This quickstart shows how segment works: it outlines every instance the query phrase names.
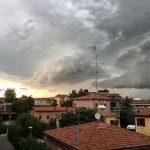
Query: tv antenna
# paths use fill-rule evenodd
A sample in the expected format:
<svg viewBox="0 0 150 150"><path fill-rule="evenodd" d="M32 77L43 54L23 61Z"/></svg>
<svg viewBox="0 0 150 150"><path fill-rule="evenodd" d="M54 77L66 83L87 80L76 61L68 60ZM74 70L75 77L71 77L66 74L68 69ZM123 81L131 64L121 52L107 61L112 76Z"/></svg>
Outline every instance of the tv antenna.
<svg viewBox="0 0 150 150"><path fill-rule="evenodd" d="M97 105L98 107L98 64L102 64L98 62L98 56L101 55L97 53L97 47L95 46L91 47L89 47L96 51L95 59L96 63L95 61L96 69L95 74L96 72L95 79L95 83L96 93Z"/></svg>

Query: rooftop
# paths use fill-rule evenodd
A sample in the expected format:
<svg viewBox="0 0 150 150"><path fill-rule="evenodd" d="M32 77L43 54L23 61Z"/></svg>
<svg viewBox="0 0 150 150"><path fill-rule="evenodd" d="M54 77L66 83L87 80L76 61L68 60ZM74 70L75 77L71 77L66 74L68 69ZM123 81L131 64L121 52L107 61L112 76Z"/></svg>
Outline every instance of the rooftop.
<svg viewBox="0 0 150 150"><path fill-rule="evenodd" d="M150 100L133 100L132 103L132 105L150 105Z"/></svg>
<svg viewBox="0 0 150 150"><path fill-rule="evenodd" d="M118 101L116 100L120 100L120 97L113 97L109 95L99 95L95 94L91 94L89 95L83 96L72 99L75 100L98 100L96 99L105 100L113 100L111 99Z"/></svg>
<svg viewBox="0 0 150 150"><path fill-rule="evenodd" d="M116 116L116 115L109 111L105 110L98 110L99 113L104 117Z"/></svg>
<svg viewBox="0 0 150 150"><path fill-rule="evenodd" d="M137 116L146 117L150 117L150 109L144 109L142 110L135 115Z"/></svg>
<svg viewBox="0 0 150 150"><path fill-rule="evenodd" d="M150 137L145 135L134 132L124 129L114 126L109 125L104 123L92 122L89 123L81 124L80 127L80 150L112 150L132 148L143 147L147 146L146 147L150 148ZM58 142L59 146L65 146L70 150L76 150L77 148L77 125L72 126L50 130L49 130L44 133L47 135L49 141L50 141L57 144Z"/></svg>
<svg viewBox="0 0 150 150"><path fill-rule="evenodd" d="M41 107L33 107L33 110L37 112L46 112L59 111L75 111L76 109L72 107L67 107L69 108L65 107L48 107L50 106L46 107L47 106L43 107L39 106Z"/></svg>

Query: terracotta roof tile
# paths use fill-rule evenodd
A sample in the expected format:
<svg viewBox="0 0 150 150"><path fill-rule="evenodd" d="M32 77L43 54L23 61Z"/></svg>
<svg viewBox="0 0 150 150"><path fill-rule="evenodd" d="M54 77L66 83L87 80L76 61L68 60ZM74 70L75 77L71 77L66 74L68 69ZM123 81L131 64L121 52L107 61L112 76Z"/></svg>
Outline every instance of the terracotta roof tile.
<svg viewBox="0 0 150 150"><path fill-rule="evenodd" d="M113 116L117 116L115 114L109 111L105 110L98 110L98 111L102 116L106 117Z"/></svg>
<svg viewBox="0 0 150 150"><path fill-rule="evenodd" d="M88 123L80 125L80 150L108 150L124 148L131 148L136 147L149 145L150 147L150 137L134 132L128 130L102 123L95 122L91 122L89 123ZM73 126L51 130L46 131L45 133L48 137L49 139L55 137L53 138L57 139L65 144L69 145L73 147L73 149L77 149L77 125Z"/></svg>
<svg viewBox="0 0 150 150"><path fill-rule="evenodd" d="M33 107L33 110L39 112L45 112L58 111L75 111L76 109L77 108L71 107L67 107L69 108L63 107Z"/></svg>
<svg viewBox="0 0 150 150"><path fill-rule="evenodd" d="M137 116L150 117L150 109L142 109L141 111L136 114L136 116Z"/></svg>
<svg viewBox="0 0 150 150"><path fill-rule="evenodd" d="M75 100L98 100L96 99L105 100L113 100L111 99L116 100L120 100L120 98L115 98L109 95L101 95L91 94L89 95L83 96L72 99Z"/></svg>
<svg viewBox="0 0 150 150"><path fill-rule="evenodd" d="M150 100L133 100L132 103L134 105L139 105L137 104L142 105L150 105Z"/></svg>

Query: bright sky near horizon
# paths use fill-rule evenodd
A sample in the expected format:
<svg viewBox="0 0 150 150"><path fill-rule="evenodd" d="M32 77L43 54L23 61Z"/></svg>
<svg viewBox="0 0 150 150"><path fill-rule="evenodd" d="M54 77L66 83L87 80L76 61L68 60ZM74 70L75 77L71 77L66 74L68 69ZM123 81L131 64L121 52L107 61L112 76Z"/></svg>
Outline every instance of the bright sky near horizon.
<svg viewBox="0 0 150 150"><path fill-rule="evenodd" d="M150 35L150 0L92 0L27 0L23 1L17 0L0 0L0 85L0 96L3 96L4 90L7 88L16 88L17 96L26 95L32 95L35 97L47 97L56 95L58 93L68 93L73 89L87 88L88 89L94 91L93 83L95 80L95 55L98 54L98 83L99 89L108 88L112 92L117 92L124 96L126 95L135 97L150 98ZM97 46L97 51L93 50L93 46Z"/></svg>

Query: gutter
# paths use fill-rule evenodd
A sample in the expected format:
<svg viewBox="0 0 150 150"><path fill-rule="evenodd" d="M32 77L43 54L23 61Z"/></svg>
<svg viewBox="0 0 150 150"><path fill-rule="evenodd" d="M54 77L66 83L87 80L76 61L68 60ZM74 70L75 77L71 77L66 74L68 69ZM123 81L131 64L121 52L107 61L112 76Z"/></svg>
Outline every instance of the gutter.
<svg viewBox="0 0 150 150"><path fill-rule="evenodd" d="M77 150L77 148L66 143L56 138L45 133L44 133L47 138L48 141L53 143L53 144L58 146L64 150Z"/></svg>
<svg viewBox="0 0 150 150"><path fill-rule="evenodd" d="M130 147L122 148L115 148L110 150L150 150L150 145L142 145L144 146L140 146L136 147L138 146L134 147Z"/></svg>

